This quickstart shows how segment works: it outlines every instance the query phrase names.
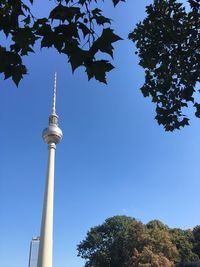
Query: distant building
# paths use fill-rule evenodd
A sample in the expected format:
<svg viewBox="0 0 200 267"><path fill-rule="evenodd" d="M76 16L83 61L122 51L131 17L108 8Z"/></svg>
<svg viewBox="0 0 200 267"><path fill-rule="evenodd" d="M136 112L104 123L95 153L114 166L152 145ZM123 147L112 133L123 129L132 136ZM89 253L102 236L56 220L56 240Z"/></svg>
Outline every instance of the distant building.
<svg viewBox="0 0 200 267"><path fill-rule="evenodd" d="M39 246L40 238L38 237L33 237L30 244L29 262L29 263L28 267L37 267L38 255Z"/></svg>

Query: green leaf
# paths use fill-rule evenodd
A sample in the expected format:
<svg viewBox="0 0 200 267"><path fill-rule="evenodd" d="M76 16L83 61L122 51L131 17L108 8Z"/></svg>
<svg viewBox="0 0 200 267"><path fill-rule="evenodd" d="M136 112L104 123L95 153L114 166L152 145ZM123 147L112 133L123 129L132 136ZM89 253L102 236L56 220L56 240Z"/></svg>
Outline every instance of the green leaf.
<svg viewBox="0 0 200 267"><path fill-rule="evenodd" d="M15 65L21 64L22 61L20 56L17 54L13 52L6 51L3 55L3 60L4 60L6 61L2 63L6 65L12 65L10 64Z"/></svg>
<svg viewBox="0 0 200 267"><path fill-rule="evenodd" d="M52 47L55 42L54 36L55 37L53 33L52 33L48 35L45 35L41 41L41 48L46 47Z"/></svg>
<svg viewBox="0 0 200 267"><path fill-rule="evenodd" d="M49 18L53 19L62 20L64 22L66 19L69 23L70 22L77 16L81 16L80 8L76 7L66 7L60 4L50 12Z"/></svg>
<svg viewBox="0 0 200 267"><path fill-rule="evenodd" d="M49 21L48 20L47 18L41 18L43 19L38 19L34 22L34 26L32 26L36 29L38 29L38 27L44 25L42 26L47 25L45 24Z"/></svg>
<svg viewBox="0 0 200 267"><path fill-rule="evenodd" d="M93 15L93 19L95 19L97 24L100 25L104 25L106 23L111 24L111 19L107 18L103 16L99 16L95 15L94 17Z"/></svg>
<svg viewBox="0 0 200 267"><path fill-rule="evenodd" d="M74 52L70 54L69 59L70 64L71 64L72 69L73 73L76 69L84 64L85 60L87 60L88 56L88 52L83 50L79 48L77 48Z"/></svg>
<svg viewBox="0 0 200 267"><path fill-rule="evenodd" d="M118 35L114 34L112 29L108 28L106 29L104 29L101 36L94 42L90 49L90 51L92 54L96 54L100 49L100 51L109 54L112 58L113 56L113 48L112 43L113 43L119 40L122 40Z"/></svg>
<svg viewBox="0 0 200 267"><path fill-rule="evenodd" d="M194 106L196 109L195 116L199 118L200 118L200 104L196 103L195 102Z"/></svg>
<svg viewBox="0 0 200 267"><path fill-rule="evenodd" d="M16 67L14 72L13 73L12 78L16 85L17 87L20 81L23 77L23 75L27 73L26 67L23 65Z"/></svg>
<svg viewBox="0 0 200 267"><path fill-rule="evenodd" d="M115 7L120 1L122 2L125 2L127 0L113 0L113 3Z"/></svg>
<svg viewBox="0 0 200 267"><path fill-rule="evenodd" d="M96 15L101 15L102 11L102 10L98 8L94 8L96 9L92 10L92 14L95 16Z"/></svg>
<svg viewBox="0 0 200 267"><path fill-rule="evenodd" d="M80 28L83 34L84 38L89 34L91 33L90 29L84 24L83 23L79 23L79 30Z"/></svg>
<svg viewBox="0 0 200 267"><path fill-rule="evenodd" d="M90 65L92 66L87 67L86 70L88 77L89 80L94 77L95 77L95 79L106 84L107 84L106 79L106 72L112 71L111 70L115 67L106 60L98 60L100 61L95 61Z"/></svg>
<svg viewBox="0 0 200 267"><path fill-rule="evenodd" d="M78 25L75 23L71 23L67 25L65 25L63 24L56 27L55 28L55 32L58 33L63 36L63 39L69 40L73 38L73 37L79 39L78 28L77 30Z"/></svg>
<svg viewBox="0 0 200 267"><path fill-rule="evenodd" d="M30 15L29 15L23 20L22 20L26 25L29 24L30 24Z"/></svg>
<svg viewBox="0 0 200 267"><path fill-rule="evenodd" d="M115 34L114 34L112 29L108 28L107 28L103 30L102 35L100 38L102 38L102 40L109 42L107 43L112 43L116 42L120 40L122 40L122 38Z"/></svg>
<svg viewBox="0 0 200 267"><path fill-rule="evenodd" d="M35 42L38 38L32 31L32 29L28 27L24 27L26 28L22 28L18 29L13 36L12 40L16 43L14 44L17 45L22 55L26 55L29 53L27 52L31 52L34 50L30 47L32 46L36 43Z"/></svg>

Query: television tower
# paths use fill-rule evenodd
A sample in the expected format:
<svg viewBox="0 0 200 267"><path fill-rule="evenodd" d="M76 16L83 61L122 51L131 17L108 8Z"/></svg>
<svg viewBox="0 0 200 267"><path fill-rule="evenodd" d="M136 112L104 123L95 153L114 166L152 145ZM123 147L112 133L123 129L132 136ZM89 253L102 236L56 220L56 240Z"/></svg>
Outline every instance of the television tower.
<svg viewBox="0 0 200 267"><path fill-rule="evenodd" d="M52 267L53 237L53 213L54 191L54 174L55 156L56 144L61 141L63 135L61 130L58 126L58 117L56 113L56 72L55 74L54 85L53 102L52 111L49 117L49 122L48 127L44 129L42 136L43 136L44 142L48 144L48 160L47 167L46 182L43 209L40 236L39 252L38 257L37 267Z"/></svg>

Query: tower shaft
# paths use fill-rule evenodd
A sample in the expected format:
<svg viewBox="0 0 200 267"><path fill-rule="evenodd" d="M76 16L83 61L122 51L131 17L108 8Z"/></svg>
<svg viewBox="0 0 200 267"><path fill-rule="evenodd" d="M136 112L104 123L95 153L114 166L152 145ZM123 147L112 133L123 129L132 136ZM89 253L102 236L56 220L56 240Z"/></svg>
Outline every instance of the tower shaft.
<svg viewBox="0 0 200 267"><path fill-rule="evenodd" d="M52 262L53 240L53 211L54 189L54 175L55 153L56 147L55 143L51 143L48 145L49 153L48 162L47 166L46 183L43 208L42 220L40 236L40 242L39 249L38 262L37 267L52 267Z"/></svg>

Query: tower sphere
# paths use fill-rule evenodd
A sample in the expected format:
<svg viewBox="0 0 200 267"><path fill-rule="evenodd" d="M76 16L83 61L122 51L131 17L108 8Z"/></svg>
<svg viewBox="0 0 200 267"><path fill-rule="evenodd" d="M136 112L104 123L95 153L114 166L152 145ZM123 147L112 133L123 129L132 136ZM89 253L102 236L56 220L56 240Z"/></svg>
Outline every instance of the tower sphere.
<svg viewBox="0 0 200 267"><path fill-rule="evenodd" d="M54 143L56 144L60 142L62 138L63 134L60 128L55 124L48 124L50 125L46 128L44 130L42 135L44 140L47 144Z"/></svg>
<svg viewBox="0 0 200 267"><path fill-rule="evenodd" d="M53 143L57 144L58 143L61 141L63 135L61 129L56 125L49 125L48 127L44 129L43 134L42 133L44 141L48 144Z"/></svg>

